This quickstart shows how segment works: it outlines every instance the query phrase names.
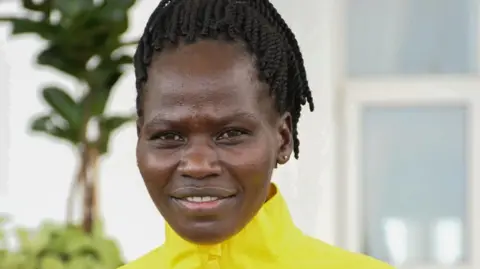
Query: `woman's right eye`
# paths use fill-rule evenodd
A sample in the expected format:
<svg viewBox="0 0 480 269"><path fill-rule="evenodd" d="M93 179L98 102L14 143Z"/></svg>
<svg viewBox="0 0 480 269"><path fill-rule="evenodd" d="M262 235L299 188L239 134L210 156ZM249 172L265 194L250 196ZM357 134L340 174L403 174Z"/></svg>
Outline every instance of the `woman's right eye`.
<svg viewBox="0 0 480 269"><path fill-rule="evenodd" d="M180 135L176 134L164 134L166 135L161 135L159 138L163 140L168 140L179 141L183 141L183 139Z"/></svg>
<svg viewBox="0 0 480 269"><path fill-rule="evenodd" d="M150 139L153 140L159 140L167 142L167 141L176 142L180 142L184 141L184 140L183 136L182 136L177 133L173 133L170 132L166 133L160 133L155 135Z"/></svg>

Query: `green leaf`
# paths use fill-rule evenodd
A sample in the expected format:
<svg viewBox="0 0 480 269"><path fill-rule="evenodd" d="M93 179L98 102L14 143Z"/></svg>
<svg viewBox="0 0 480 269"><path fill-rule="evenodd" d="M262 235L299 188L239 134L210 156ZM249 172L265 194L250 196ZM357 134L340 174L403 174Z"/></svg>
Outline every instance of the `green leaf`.
<svg viewBox="0 0 480 269"><path fill-rule="evenodd" d="M81 236L83 237L71 237L68 243L66 243L65 248L68 253L74 256L80 254L85 251L93 251L95 250L95 246L93 243L91 238L86 236Z"/></svg>
<svg viewBox="0 0 480 269"><path fill-rule="evenodd" d="M12 23L13 28L12 35L16 35L30 33L38 34L45 39L50 39L57 32L61 30L56 26L49 23L45 21L36 21L25 18L8 18L10 19L4 18Z"/></svg>
<svg viewBox="0 0 480 269"><path fill-rule="evenodd" d="M20 246L20 248L29 252L31 251L31 246L30 233L27 229L23 228L17 228L16 231L16 239L17 239Z"/></svg>
<svg viewBox="0 0 480 269"><path fill-rule="evenodd" d="M128 28L128 10L135 2L135 0L107 0L102 8L101 19L111 23L112 27L111 31L117 34L124 33Z"/></svg>
<svg viewBox="0 0 480 269"><path fill-rule="evenodd" d="M135 115L131 114L133 115L121 116L116 116L106 117L100 120L100 125L102 128L102 130L111 132L125 124L134 120L135 120Z"/></svg>
<svg viewBox="0 0 480 269"><path fill-rule="evenodd" d="M106 1L105 0L106 4L115 6L119 9L124 10L128 10L128 8L132 7L135 2L135 0L108 0L110 1Z"/></svg>
<svg viewBox="0 0 480 269"><path fill-rule="evenodd" d="M29 256L25 255L22 253L8 253L2 260L1 267L2 265L2 269L4 268L8 268L8 269L12 268L17 269L34 269L34 266L32 260L28 260Z"/></svg>
<svg viewBox="0 0 480 269"><path fill-rule="evenodd" d="M125 20L126 16L124 15L129 8L132 7L135 2L135 0L108 0L110 1L105 1L103 6L102 9L102 13L103 17L110 19L113 22L119 22Z"/></svg>
<svg viewBox="0 0 480 269"><path fill-rule="evenodd" d="M33 0L22 0L23 7L30 10L35 11L39 11L45 13L47 13L51 10L52 0L35 1Z"/></svg>
<svg viewBox="0 0 480 269"><path fill-rule="evenodd" d="M50 133L51 130L53 126L50 125L51 123L50 115L41 115L34 119L34 120L31 125L31 129L34 131L38 131L41 132Z"/></svg>
<svg viewBox="0 0 480 269"><path fill-rule="evenodd" d="M63 90L57 87L47 87L43 89L43 97L45 101L49 104L52 109L68 122L70 129L75 130L80 130L82 126L82 110L75 102L70 95Z"/></svg>
<svg viewBox="0 0 480 269"><path fill-rule="evenodd" d="M88 269L92 268L92 264L93 262L89 259L85 257L78 256L74 256L71 261L66 265L66 269Z"/></svg>
<svg viewBox="0 0 480 269"><path fill-rule="evenodd" d="M133 62L133 57L129 55L122 55L122 56L115 60L116 64L122 65L127 64L132 64Z"/></svg>
<svg viewBox="0 0 480 269"><path fill-rule="evenodd" d="M75 145L79 142L79 133L72 129L69 129L68 126L63 126L61 127L56 125L52 119L53 115L49 114L50 115L40 115L35 118L31 124L31 130L37 132L41 132L58 138L69 142Z"/></svg>
<svg viewBox="0 0 480 269"><path fill-rule="evenodd" d="M97 249L98 253L101 263L107 265L108 268L116 268L122 265L122 259L120 251L116 242L112 240L105 238L95 238L94 243Z"/></svg>
<svg viewBox="0 0 480 269"><path fill-rule="evenodd" d="M82 231L78 226L62 225L55 225L51 223L45 223L37 230L33 231L29 231L19 228L18 233L19 248L14 250L4 250L0 249L0 268L3 269L105 269L115 269L124 264L122 259L120 250L116 242L105 236L98 234L93 236ZM40 237L48 238L48 242L44 246L41 251L36 252L32 250L32 244L40 234L44 234Z"/></svg>
<svg viewBox="0 0 480 269"><path fill-rule="evenodd" d="M40 262L40 268L38 269L63 269L65 268L62 261L57 257L53 256L47 256L43 258L42 258Z"/></svg>
<svg viewBox="0 0 480 269"><path fill-rule="evenodd" d="M101 118L99 122L100 132L100 136L98 142L97 140L97 145L102 155L108 151L108 147L112 133L117 129L125 124L126 124L135 120L136 116L132 114L127 116L117 116L107 117Z"/></svg>
<svg viewBox="0 0 480 269"><path fill-rule="evenodd" d="M0 22L10 22L16 19L17 19L19 18L11 17L0 17Z"/></svg>
<svg viewBox="0 0 480 269"><path fill-rule="evenodd" d="M6 248L6 232L2 230L0 230L0 251L5 248Z"/></svg>
<svg viewBox="0 0 480 269"><path fill-rule="evenodd" d="M48 245L52 236L53 236L56 229L56 228L53 224L49 223L45 223L32 235L31 240L32 251L35 255L39 255Z"/></svg>
<svg viewBox="0 0 480 269"><path fill-rule="evenodd" d="M58 9L61 12L62 16L71 17L80 15L82 12L91 10L94 6L93 0L74 0L76 1L68 0L57 0L55 1L54 2L54 8Z"/></svg>
<svg viewBox="0 0 480 269"><path fill-rule="evenodd" d="M96 238L102 238L105 236L104 229L104 225L102 220L100 219L96 219L94 223L93 222L92 236Z"/></svg>
<svg viewBox="0 0 480 269"><path fill-rule="evenodd" d="M41 65L49 66L57 69L60 71L72 76L77 79L82 80L85 72L85 67L88 60L91 56L91 52L86 53L83 51L64 43L60 45L55 43L51 43L48 47L39 54L37 58L37 63ZM69 38L71 39L71 35Z"/></svg>
<svg viewBox="0 0 480 269"><path fill-rule="evenodd" d="M83 97L80 103L82 108L90 113L90 116L97 116L103 114L111 93L111 88L93 88Z"/></svg>

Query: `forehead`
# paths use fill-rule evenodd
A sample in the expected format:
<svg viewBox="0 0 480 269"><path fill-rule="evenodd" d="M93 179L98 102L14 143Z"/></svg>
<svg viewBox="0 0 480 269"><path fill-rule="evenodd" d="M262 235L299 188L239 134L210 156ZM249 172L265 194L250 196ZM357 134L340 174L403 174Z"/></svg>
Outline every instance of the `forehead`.
<svg viewBox="0 0 480 269"><path fill-rule="evenodd" d="M271 102L266 85L259 81L253 58L241 45L217 41L200 41L200 42L188 45L183 45L165 50L155 56L149 69L147 82L145 86L144 115L163 113L185 113L196 111L210 112L218 116L225 114L244 112L255 114L265 113L263 101Z"/></svg>

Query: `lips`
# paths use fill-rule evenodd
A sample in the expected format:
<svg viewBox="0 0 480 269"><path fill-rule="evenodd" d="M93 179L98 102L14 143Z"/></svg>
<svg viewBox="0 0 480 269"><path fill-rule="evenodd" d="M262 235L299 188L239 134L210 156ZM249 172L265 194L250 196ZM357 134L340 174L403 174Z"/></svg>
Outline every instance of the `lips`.
<svg viewBox="0 0 480 269"><path fill-rule="evenodd" d="M185 210L191 214L197 215L214 214L228 210L236 203L236 190L219 187L181 187L174 190L171 194L171 196L175 204L181 209Z"/></svg>
<svg viewBox="0 0 480 269"><path fill-rule="evenodd" d="M197 187L189 186L187 187L181 187L176 189L171 192L171 196L176 199L187 200L191 202L207 202L231 197L236 195L236 191L232 189L220 187L213 186L203 187Z"/></svg>

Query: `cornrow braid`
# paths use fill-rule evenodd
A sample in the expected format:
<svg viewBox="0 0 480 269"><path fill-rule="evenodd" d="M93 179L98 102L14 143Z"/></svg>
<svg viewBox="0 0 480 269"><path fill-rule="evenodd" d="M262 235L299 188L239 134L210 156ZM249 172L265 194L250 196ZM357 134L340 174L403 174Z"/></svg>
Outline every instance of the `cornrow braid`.
<svg viewBox="0 0 480 269"><path fill-rule="evenodd" d="M177 44L181 39L188 43L192 43L200 39L210 39L243 42L255 58L260 79L270 85L270 93L274 98L277 111L281 114L288 111L292 116L294 147L295 159L299 156L298 124L302 106L308 102L310 110L313 111L314 107L302 56L295 36L273 5L267 0L162 0L149 19L137 48L134 58L137 94L136 103L138 117L143 117L143 88L148 78L147 70L151 63L154 53L162 51L168 44Z"/></svg>

